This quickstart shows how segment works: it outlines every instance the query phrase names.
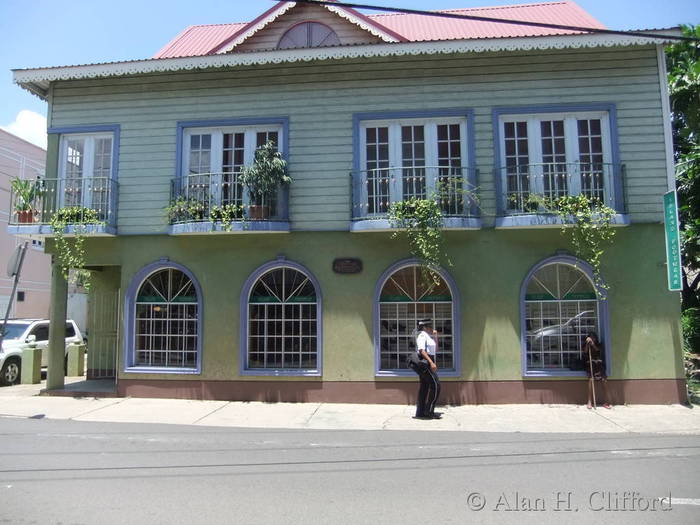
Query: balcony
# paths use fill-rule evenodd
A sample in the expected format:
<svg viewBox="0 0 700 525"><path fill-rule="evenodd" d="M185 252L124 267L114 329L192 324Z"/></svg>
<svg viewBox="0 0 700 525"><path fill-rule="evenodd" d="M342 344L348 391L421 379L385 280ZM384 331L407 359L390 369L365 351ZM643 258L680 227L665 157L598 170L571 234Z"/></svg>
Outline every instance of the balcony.
<svg viewBox="0 0 700 525"><path fill-rule="evenodd" d="M12 189L10 197L10 211L8 233L18 235L53 236L51 222L57 211L67 208L73 208L72 221L67 225L65 235L73 235L79 227L83 233L109 236L116 235L118 186L116 181L108 177L82 177L66 179L30 179L36 189L34 199L28 203ZM97 218L97 225L91 222Z"/></svg>
<svg viewBox="0 0 700 525"><path fill-rule="evenodd" d="M289 232L288 207L288 187L283 186L278 189L277 195L266 198L261 202L253 202L244 187L239 181L236 173L207 173L190 175L174 179L171 184L171 204L169 208L170 234L181 235L219 233ZM228 216L222 216L222 210L227 210Z"/></svg>
<svg viewBox="0 0 700 525"><path fill-rule="evenodd" d="M564 220L541 206L542 199L554 199L570 195L584 194L590 198L596 199L617 211L612 221L614 225L625 226L629 224L629 219L626 213L626 199L624 194L625 168L623 164L597 163L541 163L509 166L496 170L496 180L502 190L496 222L496 228L520 228L560 226Z"/></svg>
<svg viewBox="0 0 700 525"><path fill-rule="evenodd" d="M439 167L412 167L382 168L352 172L351 177L353 201L351 231L355 232L368 231L388 231L392 229L388 216L392 203L413 198L436 198L443 212L444 229L478 229L482 226L479 216L478 197L476 193L478 174L476 169L465 167Z"/></svg>

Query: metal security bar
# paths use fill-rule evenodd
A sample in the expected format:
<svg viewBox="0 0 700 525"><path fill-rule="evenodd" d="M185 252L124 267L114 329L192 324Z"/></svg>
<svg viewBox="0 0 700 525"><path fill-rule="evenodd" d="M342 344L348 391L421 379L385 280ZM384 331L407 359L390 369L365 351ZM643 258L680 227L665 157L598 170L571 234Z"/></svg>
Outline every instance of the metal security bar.
<svg viewBox="0 0 700 525"><path fill-rule="evenodd" d="M583 194L615 209L624 214L625 202L624 192L620 188L624 188L624 165L607 163L580 163L553 163L519 164L504 167L496 171L503 185L502 210L507 215L531 214L541 212L541 198L555 199L570 195L578 195Z"/></svg>
<svg viewBox="0 0 700 525"><path fill-rule="evenodd" d="M358 219L384 217L388 214L392 203L413 198L423 199L434 198L439 204L445 216L472 217L478 216L477 173L474 169L461 166L456 167L444 166L410 166L406 167L394 167L355 171L351 173L353 200L352 218Z"/></svg>
<svg viewBox="0 0 700 525"><path fill-rule="evenodd" d="M173 179L171 185L171 205L179 203L176 213L171 214L170 224L198 222L207 222L211 220L211 212L214 207L231 205L240 206L242 210L241 217L247 220L263 220L284 221L288 219L288 190L287 186L281 186L275 195L265 197L259 201L252 199L245 188L240 182L238 173L203 173L187 175Z"/></svg>

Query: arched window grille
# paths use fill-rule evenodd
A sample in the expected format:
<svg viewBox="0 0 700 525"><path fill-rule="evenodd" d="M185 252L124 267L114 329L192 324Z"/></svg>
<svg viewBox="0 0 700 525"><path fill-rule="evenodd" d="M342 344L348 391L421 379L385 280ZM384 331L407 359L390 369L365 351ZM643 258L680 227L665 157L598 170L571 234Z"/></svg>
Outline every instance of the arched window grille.
<svg viewBox="0 0 700 525"><path fill-rule="evenodd" d="M199 367L200 309L200 299L198 289L191 277L181 269L173 267L161 267L150 273L141 281L133 301L133 339L134 345L131 366L136 367L195 370Z"/></svg>
<svg viewBox="0 0 700 525"><path fill-rule="evenodd" d="M438 349L436 355L437 364L440 369L449 370L456 370L455 342L455 329L456 303L453 290L442 274L437 284L424 277L420 266L412 263L405 263L393 268L383 280L379 294L376 314L378 318L378 372L399 372L408 370L405 363L407 355L416 351L415 342L417 323L420 319L429 318L433 320L433 327L438 333Z"/></svg>
<svg viewBox="0 0 700 525"><path fill-rule="evenodd" d="M607 301L602 301L594 283L588 265L571 257L561 257L542 262L531 271L523 286L523 320L524 372L555 375L559 373L584 373L582 347L588 333L595 333L604 344L607 312Z"/></svg>
<svg viewBox="0 0 700 525"><path fill-rule="evenodd" d="M336 46L341 44L340 40L335 32L329 27L323 24L316 22L305 22L292 27L283 35L278 44L278 49L310 48L315 47Z"/></svg>
<svg viewBox="0 0 700 525"><path fill-rule="evenodd" d="M303 373L320 371L320 297L318 288L312 276L299 265L289 263L277 265L273 263L255 273L253 282L245 286L249 289L245 306L247 315L246 338L247 353L244 357L245 361L244 371L285 371Z"/></svg>

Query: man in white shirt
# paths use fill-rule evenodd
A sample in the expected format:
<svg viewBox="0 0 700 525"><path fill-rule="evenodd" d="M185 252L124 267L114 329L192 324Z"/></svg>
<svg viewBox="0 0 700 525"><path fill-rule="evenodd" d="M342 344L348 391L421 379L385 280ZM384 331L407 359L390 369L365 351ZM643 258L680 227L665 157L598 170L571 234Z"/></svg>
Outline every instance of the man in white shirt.
<svg viewBox="0 0 700 525"><path fill-rule="evenodd" d="M418 374L420 381L416 413L416 419L437 419L441 417L434 411L441 387L437 372L437 366L435 362L435 357L437 350L437 333L432 327L432 319L423 319L418 322L418 328L419 332L416 338L416 351L418 359L410 367Z"/></svg>

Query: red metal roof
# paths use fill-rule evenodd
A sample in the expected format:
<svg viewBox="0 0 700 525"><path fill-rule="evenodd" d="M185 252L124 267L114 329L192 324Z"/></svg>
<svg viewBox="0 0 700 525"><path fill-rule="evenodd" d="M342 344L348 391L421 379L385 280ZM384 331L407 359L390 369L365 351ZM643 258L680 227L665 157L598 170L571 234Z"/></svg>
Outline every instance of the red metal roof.
<svg viewBox="0 0 700 525"><path fill-rule="evenodd" d="M545 36L567 34L580 34L580 32L502 23L442 18L408 14L372 15L374 20L402 35L411 41L424 41L466 39L499 38L534 36ZM606 27L574 3L569 1L493 7L449 10L440 12L495 18L546 23L571 26L597 28Z"/></svg>
<svg viewBox="0 0 700 525"><path fill-rule="evenodd" d="M434 17L412 14L381 14L368 17L379 27L402 36L406 40L415 42L426 41L503 38L581 34L577 31L554 29L503 23L453 19ZM573 2L566 0L562 1L505 6L437 11L442 12L496 18L557 24L570 26L598 28L606 27ZM248 23L190 26L156 54L153 58L167 58L204 55L210 54L237 33L242 34Z"/></svg>

